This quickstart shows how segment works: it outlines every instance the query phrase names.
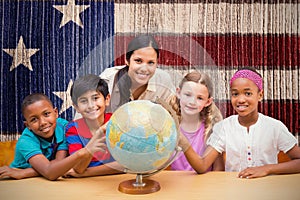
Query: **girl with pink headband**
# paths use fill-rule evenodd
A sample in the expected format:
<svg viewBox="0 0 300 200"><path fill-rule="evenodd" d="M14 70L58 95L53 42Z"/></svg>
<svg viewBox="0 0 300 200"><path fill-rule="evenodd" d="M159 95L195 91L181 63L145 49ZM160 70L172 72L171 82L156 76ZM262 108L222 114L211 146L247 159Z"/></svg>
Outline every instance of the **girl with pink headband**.
<svg viewBox="0 0 300 200"><path fill-rule="evenodd" d="M239 78L245 78L250 80L254 82L257 87L258 87L260 91L263 90L263 86L262 79L261 75L259 74L255 71L248 69L241 69L243 70L238 70L233 76L230 81L230 87L232 84L232 82Z"/></svg>
<svg viewBox="0 0 300 200"><path fill-rule="evenodd" d="M237 114L227 118L214 125L212 133L207 142L208 147L203 157L197 155L189 145L188 141L181 134L180 143L187 149L185 155L187 159L194 168L197 173L205 173L207 169L219 155L224 153L226 155L225 166L225 171L233 171L238 172L238 177L243 178L254 178L266 176L272 174L279 174L300 173L300 149L297 145L297 140L288 130L286 126L280 121L262 114L258 112L258 104L263 98L263 85L261 75L251 68L244 68L236 72L230 80L231 103ZM283 163L278 163L278 151L282 151L288 155L291 160Z"/></svg>

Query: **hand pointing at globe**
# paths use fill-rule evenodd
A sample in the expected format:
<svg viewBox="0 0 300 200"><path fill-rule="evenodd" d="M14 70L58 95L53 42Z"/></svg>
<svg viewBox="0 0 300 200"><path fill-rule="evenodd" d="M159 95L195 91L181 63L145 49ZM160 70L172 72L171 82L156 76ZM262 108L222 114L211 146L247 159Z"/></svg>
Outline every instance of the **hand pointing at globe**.
<svg viewBox="0 0 300 200"><path fill-rule="evenodd" d="M106 149L105 139L106 141L105 135L100 127L95 133L91 139L88 143L85 148L86 148L91 155L92 155L96 152L100 151L105 152L107 148Z"/></svg>

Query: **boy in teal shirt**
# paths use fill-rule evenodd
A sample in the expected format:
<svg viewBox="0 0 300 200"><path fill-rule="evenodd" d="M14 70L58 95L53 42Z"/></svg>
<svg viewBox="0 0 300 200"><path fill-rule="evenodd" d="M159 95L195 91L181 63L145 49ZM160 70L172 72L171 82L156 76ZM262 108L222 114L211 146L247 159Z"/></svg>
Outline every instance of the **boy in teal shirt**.
<svg viewBox="0 0 300 200"><path fill-rule="evenodd" d="M101 150L101 143L100 139L102 134L98 133L99 137L94 139L89 145L72 155L67 157L67 153L68 147L65 138L65 127L68 122L64 119L58 118L58 113L57 108L54 108L52 103L46 95L39 93L29 95L23 100L22 107L22 113L25 119L24 123L26 127L18 141L16 147L14 159L9 168L8 166L0 167L0 178L12 178L19 179L39 176L43 176L50 180L55 180L66 173L69 169L70 170L79 160L91 155L89 153Z"/></svg>

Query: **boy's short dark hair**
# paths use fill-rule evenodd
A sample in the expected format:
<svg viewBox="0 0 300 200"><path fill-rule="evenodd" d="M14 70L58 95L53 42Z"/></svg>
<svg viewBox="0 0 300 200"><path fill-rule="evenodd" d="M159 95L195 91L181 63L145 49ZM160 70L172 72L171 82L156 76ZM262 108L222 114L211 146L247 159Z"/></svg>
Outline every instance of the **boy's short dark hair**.
<svg viewBox="0 0 300 200"><path fill-rule="evenodd" d="M38 101L45 100L49 102L52 106L53 108L53 104L52 102L49 98L49 97L42 93L35 93L31 94L25 97L22 102L22 113L24 117L24 111L26 108L28 106Z"/></svg>
<svg viewBox="0 0 300 200"><path fill-rule="evenodd" d="M99 76L91 74L87 74L89 75L82 76L75 80L71 88L71 92L70 90L72 102L76 105L77 105L77 101L80 96L89 91L94 91L94 90L100 93L106 98L109 93L108 88L108 86L105 80L101 79Z"/></svg>

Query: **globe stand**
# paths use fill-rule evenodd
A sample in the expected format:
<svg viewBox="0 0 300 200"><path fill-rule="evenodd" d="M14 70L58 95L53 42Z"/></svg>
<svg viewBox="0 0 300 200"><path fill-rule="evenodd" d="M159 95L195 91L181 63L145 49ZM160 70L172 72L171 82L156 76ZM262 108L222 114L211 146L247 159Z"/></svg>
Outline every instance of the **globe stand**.
<svg viewBox="0 0 300 200"><path fill-rule="evenodd" d="M144 182L143 179L143 175L141 174L137 174L136 179L133 179L124 181L119 184L119 191L128 194L147 194L159 191L160 189L160 184L156 181L149 179L144 179Z"/></svg>

